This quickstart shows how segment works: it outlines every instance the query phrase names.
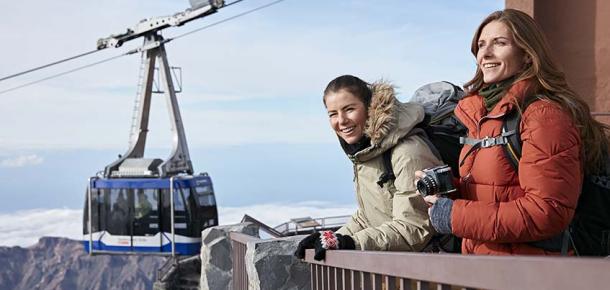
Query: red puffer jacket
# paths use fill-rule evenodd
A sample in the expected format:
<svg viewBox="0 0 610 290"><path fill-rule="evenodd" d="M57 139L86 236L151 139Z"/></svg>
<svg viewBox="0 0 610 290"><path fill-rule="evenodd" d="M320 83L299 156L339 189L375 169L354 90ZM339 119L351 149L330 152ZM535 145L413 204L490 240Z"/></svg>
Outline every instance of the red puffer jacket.
<svg viewBox="0 0 610 290"><path fill-rule="evenodd" d="M523 142L522 154L517 175L501 145L476 150L467 157L460 168L460 192L461 198L454 201L451 217L452 232L463 239L462 252L466 254L483 254L506 255L535 254L539 255L554 254L526 244L527 242L546 239L560 234L569 224L573 216L581 188L583 176L583 168L581 160L581 142L578 131L569 114L561 109L558 105L548 101L536 101L531 104L523 114L520 129L521 138ZM460 101L455 110L456 115L468 129L470 138L496 137L501 134L504 114L516 108L510 100L514 98L521 101L527 95L528 81L521 81L513 85L492 111L488 113L484 105L483 97L476 95L469 96ZM460 156L462 161L471 146L465 145Z"/></svg>

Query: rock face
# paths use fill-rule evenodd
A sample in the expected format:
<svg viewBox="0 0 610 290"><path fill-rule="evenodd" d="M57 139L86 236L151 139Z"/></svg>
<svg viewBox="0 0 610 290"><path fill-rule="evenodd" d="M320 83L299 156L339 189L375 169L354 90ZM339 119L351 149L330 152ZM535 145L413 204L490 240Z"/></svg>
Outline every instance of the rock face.
<svg viewBox="0 0 610 290"><path fill-rule="evenodd" d="M161 267L166 258L153 256L89 256L84 250L81 242L62 238L56 238L44 237L39 240L38 244L28 248L14 247L0 247L0 289L42 289L65 290L90 289L151 289L156 277L157 269Z"/></svg>
<svg viewBox="0 0 610 290"><path fill-rule="evenodd" d="M250 223L240 223L240 224L221 226L216 226L211 228L205 229L202 233L201 264L202 265L200 283L200 289L205 290L224 290L232 288L232 247L229 235L230 232L238 232L257 237L259 236L258 227Z"/></svg>
<svg viewBox="0 0 610 290"><path fill-rule="evenodd" d="M293 236L293 237L262 240L248 243L245 257L248 276L249 289L274 290L279 289L292 290L309 289L311 288L309 267L307 263L302 262L292 255L297 246L304 236Z"/></svg>

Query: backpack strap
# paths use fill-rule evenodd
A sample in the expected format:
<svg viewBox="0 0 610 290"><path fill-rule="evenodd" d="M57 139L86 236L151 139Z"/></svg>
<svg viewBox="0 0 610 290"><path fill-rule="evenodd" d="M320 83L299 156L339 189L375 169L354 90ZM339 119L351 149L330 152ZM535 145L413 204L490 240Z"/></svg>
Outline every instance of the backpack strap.
<svg viewBox="0 0 610 290"><path fill-rule="evenodd" d="M392 152L394 148L390 148L382 153L382 159L384 171L377 182L378 185L383 188L383 185L387 182L396 178L394 173L391 159L392 157ZM427 145L435 156L441 160L441 156L439 151L435 147L433 143L429 139L425 131L421 128L415 127L417 128L412 129L411 132L402 138L406 138L412 136L420 136L421 138Z"/></svg>
<svg viewBox="0 0 610 290"><path fill-rule="evenodd" d="M514 169L518 174L519 161L521 157L522 147L522 142L520 136L520 131L521 113L515 109L508 113L504 120L502 128L502 132L514 131L516 133L510 136L509 136L507 140L508 142L503 146L505 154L511 163Z"/></svg>
<svg viewBox="0 0 610 290"><path fill-rule="evenodd" d="M405 137L415 136L419 136L422 141L426 144L433 154L434 156L440 160L443 160L441 153L439 151L431 140L430 140L429 136L424 129L417 127L411 130L411 132Z"/></svg>
<svg viewBox="0 0 610 290"><path fill-rule="evenodd" d="M395 180L395 176L392 165L392 160L391 162L393 148L390 148L382 153L382 159L384 170L384 171L377 182L378 185L382 188L385 183L391 180Z"/></svg>
<svg viewBox="0 0 610 290"><path fill-rule="evenodd" d="M514 131L514 134L508 136L507 140L508 142L503 147L506 155L511 162L511 163L518 174L519 161L522 155L522 141L520 137L520 126L522 114L527 108L531 104L540 99L536 96L534 96L526 99L522 106L521 113L519 110L515 109L508 113L504 119L502 128L502 132L510 132Z"/></svg>

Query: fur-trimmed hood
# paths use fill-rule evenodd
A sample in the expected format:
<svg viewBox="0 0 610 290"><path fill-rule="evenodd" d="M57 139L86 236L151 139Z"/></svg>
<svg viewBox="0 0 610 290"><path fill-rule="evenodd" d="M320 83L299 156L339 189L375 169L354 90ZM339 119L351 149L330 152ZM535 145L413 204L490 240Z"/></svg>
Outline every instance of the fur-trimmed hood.
<svg viewBox="0 0 610 290"><path fill-rule="evenodd" d="M390 82L380 81L372 84L372 99L368 109L368 116L365 128L365 133L371 140L371 145L367 148L357 153L353 157L359 161L365 161L377 156L390 148L394 147L403 137L407 136L414 127L424 119L424 110L421 105L413 103L401 103L396 99L394 86Z"/></svg>

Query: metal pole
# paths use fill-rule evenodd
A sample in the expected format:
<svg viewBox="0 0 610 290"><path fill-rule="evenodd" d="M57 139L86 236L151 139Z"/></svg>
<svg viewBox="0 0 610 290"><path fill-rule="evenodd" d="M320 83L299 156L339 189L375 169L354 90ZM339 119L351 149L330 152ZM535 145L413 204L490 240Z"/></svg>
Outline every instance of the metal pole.
<svg viewBox="0 0 610 290"><path fill-rule="evenodd" d="M172 257L175 256L175 235L174 206L174 176L170 177L170 212L171 218L170 216L171 222L171 230L172 240L171 245Z"/></svg>
<svg viewBox="0 0 610 290"><path fill-rule="evenodd" d="M89 241L89 255L93 255L93 247L92 245L93 241L92 230L92 200L91 189L92 181L93 179L97 179L97 177L90 177L88 186L87 190L88 200L88 221Z"/></svg>

